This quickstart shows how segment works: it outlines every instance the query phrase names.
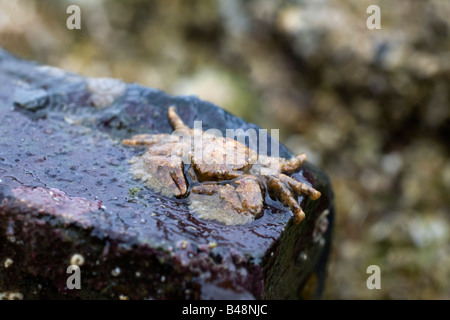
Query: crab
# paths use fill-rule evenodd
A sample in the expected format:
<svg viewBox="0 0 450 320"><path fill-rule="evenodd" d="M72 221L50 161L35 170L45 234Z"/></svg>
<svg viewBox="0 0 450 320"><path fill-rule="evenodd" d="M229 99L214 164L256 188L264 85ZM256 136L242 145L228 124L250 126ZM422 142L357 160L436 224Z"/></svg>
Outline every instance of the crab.
<svg viewBox="0 0 450 320"><path fill-rule="evenodd" d="M306 194L313 200L319 199L321 193L312 187L293 178L289 174L296 172L306 160L304 153L290 159L261 155L237 140L215 135L196 128L192 129L187 126L171 106L168 110L168 119L174 130L174 134L139 134L122 141L123 145L135 147L144 146L148 148L143 154L130 158L131 169L135 179L141 179L149 188L166 196L173 196L177 198L189 198L189 208L201 218L218 221L227 225L247 224L262 214L266 193L273 199L279 201L293 212L296 224L305 219L305 215L295 196ZM196 141L200 141L200 147L196 146Z"/></svg>

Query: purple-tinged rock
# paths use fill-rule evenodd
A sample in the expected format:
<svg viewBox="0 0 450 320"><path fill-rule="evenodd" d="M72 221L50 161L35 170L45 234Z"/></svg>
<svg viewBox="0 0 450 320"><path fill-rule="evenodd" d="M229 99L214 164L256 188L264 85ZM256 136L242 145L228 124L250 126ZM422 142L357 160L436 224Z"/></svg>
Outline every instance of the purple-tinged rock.
<svg viewBox="0 0 450 320"><path fill-rule="evenodd" d="M306 197L299 197L307 218L299 225L294 224L291 211L275 202L266 203L262 217L246 225L228 226L200 219L189 211L186 199L167 198L154 193L130 174L128 160L143 150L123 147L121 141L137 133L171 133L171 128L167 118L167 108L171 105L177 106L181 117L192 127L194 120L202 120L206 128L231 129L258 128L213 105L193 97L174 97L157 90L118 81L95 81L51 67L44 67L14 58L4 51L0 51L0 154L0 293L4 297L31 299L53 298L116 299L291 299L319 297L323 287L333 219L332 192L326 174L308 163L292 176L298 180L311 182L322 194L319 200L311 201ZM81 289L71 289L68 280L72 274L66 270L72 264L78 264L81 277ZM291 157L290 152L280 145L280 156Z"/></svg>

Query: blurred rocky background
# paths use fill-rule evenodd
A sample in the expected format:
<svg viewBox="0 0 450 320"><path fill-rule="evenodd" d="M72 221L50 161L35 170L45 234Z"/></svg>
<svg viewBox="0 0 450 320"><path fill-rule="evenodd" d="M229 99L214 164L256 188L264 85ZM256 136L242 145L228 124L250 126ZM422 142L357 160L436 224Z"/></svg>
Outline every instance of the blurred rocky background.
<svg viewBox="0 0 450 320"><path fill-rule="evenodd" d="M329 173L335 191L337 219L325 299L450 299L450 104L450 2L443 0L416 0L274 1L270 0L162 1L112 1L0 0L0 46L22 58L33 60L87 76L119 78L163 90L170 94L196 95L264 128L280 130L280 140L295 153L306 152L309 160ZM366 26L367 6L377 4L381 10L381 30L369 30ZM373 263L381 267L381 290L368 290L366 268ZM81 30L68 30L66 9L71 3L81 7Z"/></svg>

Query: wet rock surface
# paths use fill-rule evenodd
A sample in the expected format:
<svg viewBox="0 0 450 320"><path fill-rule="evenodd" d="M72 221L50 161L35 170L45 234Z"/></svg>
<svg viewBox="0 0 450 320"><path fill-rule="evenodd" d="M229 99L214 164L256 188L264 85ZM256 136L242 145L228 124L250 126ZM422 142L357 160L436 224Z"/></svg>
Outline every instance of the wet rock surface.
<svg viewBox="0 0 450 320"><path fill-rule="evenodd" d="M24 299L55 298L174 299L289 299L319 297L322 291L333 220L332 192L326 174L309 164L293 175L297 180L311 182L323 195L319 201L311 201L305 197L299 197L307 217L299 226L293 224L291 211L276 203L266 203L263 216L247 225L229 226L202 220L190 212L186 200L162 197L134 179L129 170L128 160L144 150L122 147L121 140L140 133L171 133L171 128L166 116L169 105L177 106L181 117L191 126L194 120L203 120L204 129L258 128L216 106L193 97L174 97L157 90L110 79L89 79L58 69L16 59L4 51L0 51L0 206L0 292L19 292ZM82 290L71 290L66 287L67 267L75 260L80 264ZM280 156L291 157L290 151L280 145Z"/></svg>

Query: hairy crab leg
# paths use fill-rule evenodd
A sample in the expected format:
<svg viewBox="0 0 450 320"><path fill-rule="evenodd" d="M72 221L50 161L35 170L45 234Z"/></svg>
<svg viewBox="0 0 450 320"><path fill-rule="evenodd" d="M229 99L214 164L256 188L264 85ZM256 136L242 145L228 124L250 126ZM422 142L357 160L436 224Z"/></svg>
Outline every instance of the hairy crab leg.
<svg viewBox="0 0 450 320"><path fill-rule="evenodd" d="M267 180L269 193L276 195L279 200L286 206L288 206L294 214L296 218L295 223L297 224L304 220L305 214L300 206L296 200L293 196L292 191L279 179L275 177L271 176Z"/></svg>
<svg viewBox="0 0 450 320"><path fill-rule="evenodd" d="M291 177L284 174L279 174L278 178L279 177L281 181L288 185L293 189L295 193L299 195L303 194L307 194L312 200L317 200L321 195L321 193L315 189L304 183L298 181Z"/></svg>
<svg viewBox="0 0 450 320"><path fill-rule="evenodd" d="M166 134L138 134L140 135L135 135L130 139L123 139L122 144L129 146L149 146L158 143L166 143L171 142L171 136Z"/></svg>
<svg viewBox="0 0 450 320"><path fill-rule="evenodd" d="M280 171L284 172L288 172L295 171L306 161L306 156L305 154L301 154L297 156L289 160L288 160L281 158L280 165Z"/></svg>
<svg viewBox="0 0 450 320"><path fill-rule="evenodd" d="M211 195L218 192L220 187L220 185L212 184L205 184L203 185L199 185L195 186L192 190L193 193L202 194Z"/></svg>
<svg viewBox="0 0 450 320"><path fill-rule="evenodd" d="M187 126L185 124L181 119L176 112L174 107L172 105L168 110L168 117L171 124L174 129L175 130L183 129L185 130L190 130L188 131L192 130Z"/></svg>

